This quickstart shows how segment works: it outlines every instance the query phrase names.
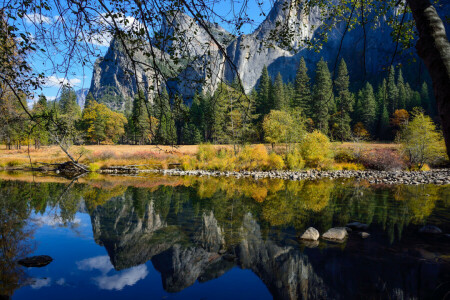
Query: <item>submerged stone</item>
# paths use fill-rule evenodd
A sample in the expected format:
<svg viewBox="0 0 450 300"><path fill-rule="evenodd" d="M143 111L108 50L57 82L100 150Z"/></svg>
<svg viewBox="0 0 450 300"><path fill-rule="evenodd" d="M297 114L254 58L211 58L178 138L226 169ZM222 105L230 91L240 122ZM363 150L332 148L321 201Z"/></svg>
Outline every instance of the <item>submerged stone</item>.
<svg viewBox="0 0 450 300"><path fill-rule="evenodd" d="M359 236L364 239L369 237L371 235L369 233L365 232L359 232Z"/></svg>
<svg viewBox="0 0 450 300"><path fill-rule="evenodd" d="M38 256L34 256L25 258L18 261L18 264L29 268L32 267L43 267L51 263L53 260L50 256L44 255L40 255Z"/></svg>
<svg viewBox="0 0 450 300"><path fill-rule="evenodd" d="M353 222L346 225L346 227L348 227L352 229L363 230L367 230L369 227L369 225L363 223L357 222Z"/></svg>
<svg viewBox="0 0 450 300"><path fill-rule="evenodd" d="M439 234L442 233L442 230L439 228L433 225L426 225L419 229L420 234L421 233L435 234Z"/></svg>

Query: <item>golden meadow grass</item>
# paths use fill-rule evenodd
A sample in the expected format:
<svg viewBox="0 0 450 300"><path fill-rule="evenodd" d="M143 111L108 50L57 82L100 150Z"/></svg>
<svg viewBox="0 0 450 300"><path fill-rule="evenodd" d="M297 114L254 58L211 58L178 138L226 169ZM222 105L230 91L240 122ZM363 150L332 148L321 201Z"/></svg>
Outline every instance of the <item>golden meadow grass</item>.
<svg viewBox="0 0 450 300"><path fill-rule="evenodd" d="M236 170L257 170L280 169L286 168L295 170L303 168L303 163L298 159L294 165L295 158L290 157L283 162L285 145L277 145L272 153L270 145L254 145L241 148L238 154L234 155L234 145L185 145L173 147L169 146L141 145L88 145L84 146L71 146L70 153L76 158L82 149L86 153L80 158L80 162L89 166L93 171L110 166L126 166L135 165L142 169L166 169L174 165L179 166L184 169L199 169L231 171ZM45 146L39 149L23 147L18 150L7 150L4 145L0 145L0 168L8 169L29 167L31 163L35 165L42 163L48 164L65 162L69 159L58 146ZM332 151L336 153L344 151L352 153L356 151L366 152L381 149L391 149L395 151L399 150L399 145L393 144L362 143L358 144L350 143L332 143ZM328 166L329 169L342 170L362 169L362 166L348 162L336 162Z"/></svg>

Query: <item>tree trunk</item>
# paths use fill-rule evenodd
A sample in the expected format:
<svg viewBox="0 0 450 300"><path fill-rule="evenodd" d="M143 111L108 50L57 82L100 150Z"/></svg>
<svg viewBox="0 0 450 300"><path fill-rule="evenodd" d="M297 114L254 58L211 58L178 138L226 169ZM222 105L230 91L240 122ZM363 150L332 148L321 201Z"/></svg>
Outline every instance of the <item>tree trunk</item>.
<svg viewBox="0 0 450 300"><path fill-rule="evenodd" d="M416 45L417 52L427 67L433 83L433 87L438 109L438 113L440 117L448 155L450 156L450 43L446 34L444 25L436 10L431 4L429 0L407 0L412 12L416 25L417 30L419 34L419 39Z"/></svg>

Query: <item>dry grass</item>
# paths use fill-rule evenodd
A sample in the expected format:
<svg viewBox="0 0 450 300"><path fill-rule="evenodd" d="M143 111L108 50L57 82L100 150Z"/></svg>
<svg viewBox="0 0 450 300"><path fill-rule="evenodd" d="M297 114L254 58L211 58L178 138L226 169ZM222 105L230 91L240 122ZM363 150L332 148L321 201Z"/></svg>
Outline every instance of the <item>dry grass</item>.
<svg viewBox="0 0 450 300"><path fill-rule="evenodd" d="M88 165L94 163L100 167L127 165L146 165L142 167L163 168L168 168L169 164L179 163L182 157L188 156L193 157L198 151L199 145L186 145L173 147L169 146L141 145L89 145L85 146L74 146L70 148L70 152L76 157L81 148L87 149L86 153L79 161ZM27 167L30 163L30 159L33 164L40 163L60 163L68 160L66 156L58 146L48 146L37 149L24 147L19 150L7 150L5 145L0 145L0 168ZM399 144L373 143L364 143L360 144L335 142L333 145L334 150L347 150L354 151L357 147L361 151L384 149L399 150ZM215 150L224 149L231 151L233 150L233 145L211 145ZM274 149L276 153L283 153L286 148L282 145L277 145ZM270 145L265 146L270 149Z"/></svg>

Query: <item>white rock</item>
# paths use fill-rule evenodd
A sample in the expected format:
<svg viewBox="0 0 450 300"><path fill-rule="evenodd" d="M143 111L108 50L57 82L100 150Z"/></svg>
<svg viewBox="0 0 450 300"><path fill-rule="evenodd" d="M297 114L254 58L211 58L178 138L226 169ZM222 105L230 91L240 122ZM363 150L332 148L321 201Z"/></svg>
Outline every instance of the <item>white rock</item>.
<svg viewBox="0 0 450 300"><path fill-rule="evenodd" d="M329 229L327 232L324 233L322 237L326 239L337 240L342 240L346 238L347 236L347 232L345 228L343 227L337 227Z"/></svg>
<svg viewBox="0 0 450 300"><path fill-rule="evenodd" d="M320 236L319 231L312 227L309 227L303 234L300 238L306 240L311 240L315 241L319 239Z"/></svg>

